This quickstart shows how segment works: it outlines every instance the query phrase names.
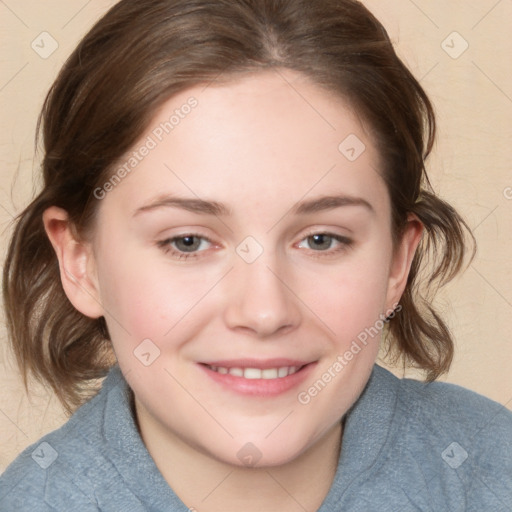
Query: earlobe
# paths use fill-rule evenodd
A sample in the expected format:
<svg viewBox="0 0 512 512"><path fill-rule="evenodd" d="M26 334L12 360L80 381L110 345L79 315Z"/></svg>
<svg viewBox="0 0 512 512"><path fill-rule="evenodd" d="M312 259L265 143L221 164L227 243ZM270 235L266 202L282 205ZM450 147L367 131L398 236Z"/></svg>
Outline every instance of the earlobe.
<svg viewBox="0 0 512 512"><path fill-rule="evenodd" d="M388 287L387 307L392 309L399 301L405 289L414 256L422 236L424 227L420 220L415 215L410 214L403 232L402 236L394 253L391 265Z"/></svg>
<svg viewBox="0 0 512 512"><path fill-rule="evenodd" d="M98 282L94 270L94 258L90 244L77 239L66 211L60 208L53 206L43 212L43 221L46 233L55 251L59 264L61 280L66 295L75 308L83 314L92 318L97 318L103 315L103 309L100 302Z"/></svg>

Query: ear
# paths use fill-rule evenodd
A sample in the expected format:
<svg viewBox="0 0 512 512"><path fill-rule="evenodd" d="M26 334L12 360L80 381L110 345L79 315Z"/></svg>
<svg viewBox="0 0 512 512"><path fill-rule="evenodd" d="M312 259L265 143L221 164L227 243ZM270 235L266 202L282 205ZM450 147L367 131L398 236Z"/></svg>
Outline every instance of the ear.
<svg viewBox="0 0 512 512"><path fill-rule="evenodd" d="M103 309L99 300L99 289L95 269L95 262L91 244L78 240L69 219L67 212L60 208L53 206L45 210L43 214L43 221L46 233L56 253L59 263L61 281L65 292L69 300L78 311L91 318L97 318L103 315Z"/></svg>
<svg viewBox="0 0 512 512"><path fill-rule="evenodd" d="M392 259L388 284L387 305L388 310L393 308L399 301L405 289L411 266L414 256L422 235L424 227L420 220L414 214L409 215L401 238L398 242Z"/></svg>

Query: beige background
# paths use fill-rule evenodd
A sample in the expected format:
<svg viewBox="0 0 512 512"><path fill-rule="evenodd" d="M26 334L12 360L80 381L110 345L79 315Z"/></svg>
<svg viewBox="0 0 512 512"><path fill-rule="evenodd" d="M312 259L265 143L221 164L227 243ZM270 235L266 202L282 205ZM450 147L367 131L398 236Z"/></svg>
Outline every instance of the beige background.
<svg viewBox="0 0 512 512"><path fill-rule="evenodd" d="M438 113L439 129L438 143L429 165L431 178L437 191L459 209L474 230L480 247L477 257L465 274L443 292L439 299L457 339L457 351L454 365L445 380L465 386L512 408L512 338L510 332L512 305L512 166L511 158L512 128L512 40L511 36L512 0L480 0L476 2L449 0L365 0L366 4L386 26L399 52L430 95ZM115 1L99 0L2 0L0 4L0 28L2 34L0 88L1 122L0 139L0 249L3 260L11 220L28 202L38 184L33 142L36 119L44 97L58 70L79 39ZM63 422L65 418L55 399L39 388L29 398L24 392L10 353L2 324L0 333L0 472L20 450ZM48 32L59 46L50 56L52 40L41 32Z"/></svg>

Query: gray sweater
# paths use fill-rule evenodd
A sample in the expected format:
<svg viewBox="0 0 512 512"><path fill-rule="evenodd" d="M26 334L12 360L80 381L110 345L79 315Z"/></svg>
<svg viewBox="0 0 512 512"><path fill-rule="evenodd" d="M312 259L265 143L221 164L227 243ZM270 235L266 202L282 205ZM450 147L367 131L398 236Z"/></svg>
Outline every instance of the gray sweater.
<svg viewBox="0 0 512 512"><path fill-rule="evenodd" d="M408 379L399 379L377 364L363 393L346 416L342 449L334 482L319 512L343 511L347 512L444 512L512 512L512 413L497 403L457 386L441 383L426 384ZM200 503L183 504L163 478L141 440L132 416L127 383L117 367L110 371L98 395L79 409L64 426L46 436L20 454L0 478L0 511L5 512L116 512L177 511L201 510Z"/></svg>

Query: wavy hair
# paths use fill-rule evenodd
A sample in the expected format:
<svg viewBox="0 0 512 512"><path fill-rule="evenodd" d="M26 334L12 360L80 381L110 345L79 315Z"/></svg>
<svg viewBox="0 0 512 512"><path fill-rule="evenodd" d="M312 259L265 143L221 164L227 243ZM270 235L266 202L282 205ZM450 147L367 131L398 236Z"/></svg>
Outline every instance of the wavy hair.
<svg viewBox="0 0 512 512"><path fill-rule="evenodd" d="M453 341L447 326L433 306L430 291L451 280L461 269L471 232L457 212L431 190L424 162L432 149L436 132L434 110L424 90L398 57L383 26L359 1L345 0L122 0L107 12L84 37L61 70L44 103L37 128L44 147L42 190L17 218L3 271L3 293L9 337L26 385L29 374L50 386L70 413L91 396L91 382L105 375L113 360L105 318L91 319L76 311L63 292L56 256L45 232L41 214L52 205L65 209L77 234L84 236L92 226L99 201L92 192L112 175L115 164L145 130L156 111L170 96L196 85L222 79L228 81L242 74L268 69L287 68L309 77L314 83L346 99L369 126L381 155L383 177L391 198L394 239L398 240L409 213L416 214L425 228L401 301L401 312L387 323L386 338L389 355L424 370L429 381L448 370L453 356ZM418 279L426 263L429 267L424 279Z"/></svg>

